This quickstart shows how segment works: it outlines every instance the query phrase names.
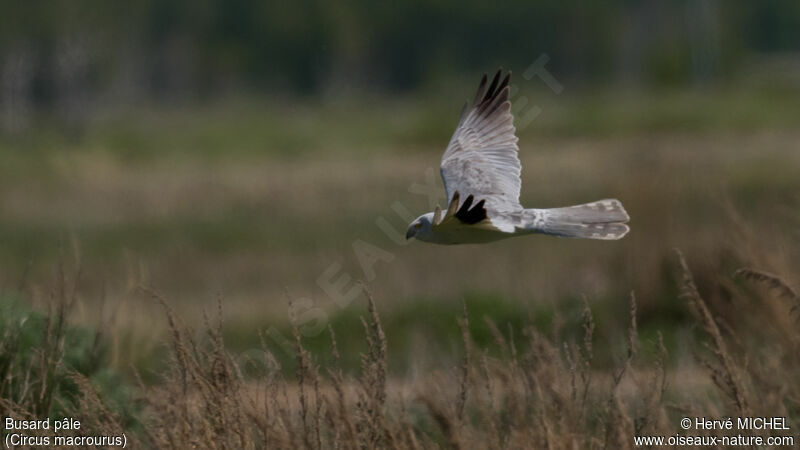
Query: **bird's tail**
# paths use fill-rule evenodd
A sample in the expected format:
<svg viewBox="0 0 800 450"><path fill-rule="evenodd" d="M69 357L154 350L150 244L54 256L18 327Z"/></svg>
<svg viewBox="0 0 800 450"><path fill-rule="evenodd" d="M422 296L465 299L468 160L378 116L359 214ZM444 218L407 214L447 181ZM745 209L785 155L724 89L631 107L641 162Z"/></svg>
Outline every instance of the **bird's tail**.
<svg viewBox="0 0 800 450"><path fill-rule="evenodd" d="M530 209L524 211L534 213L533 225L530 229L535 232L564 237L609 240L620 239L628 233L629 228L626 224L630 218L619 200L613 199L606 199L585 204L560 208L544 209Z"/></svg>

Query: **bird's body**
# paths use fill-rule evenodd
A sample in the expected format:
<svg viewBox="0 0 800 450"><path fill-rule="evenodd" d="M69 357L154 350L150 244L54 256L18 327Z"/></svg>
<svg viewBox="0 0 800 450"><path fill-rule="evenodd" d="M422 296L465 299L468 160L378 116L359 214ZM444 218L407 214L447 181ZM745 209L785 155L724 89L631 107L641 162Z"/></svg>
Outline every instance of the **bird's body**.
<svg viewBox="0 0 800 450"><path fill-rule="evenodd" d="M548 209L524 209L519 202L521 184L517 142L508 98L510 73L501 81L499 70L488 88L486 75L482 80L471 109L465 105L458 126L441 160L441 173L445 186L448 204L446 212L437 207L434 212L424 214L410 224L406 237L439 244L486 243L511 237L538 233L566 237L613 240L622 238L629 230L626 224L629 218L621 203L614 198L580 205Z"/></svg>
<svg viewBox="0 0 800 450"><path fill-rule="evenodd" d="M458 244L467 242L472 243L486 243L508 238L514 235L500 231L491 226L478 226L461 223L460 221L454 221L450 226L438 227L434 232L433 228L422 227L419 232L414 235L415 238L427 242L448 245ZM434 213L427 213L423 217L431 222L432 224Z"/></svg>

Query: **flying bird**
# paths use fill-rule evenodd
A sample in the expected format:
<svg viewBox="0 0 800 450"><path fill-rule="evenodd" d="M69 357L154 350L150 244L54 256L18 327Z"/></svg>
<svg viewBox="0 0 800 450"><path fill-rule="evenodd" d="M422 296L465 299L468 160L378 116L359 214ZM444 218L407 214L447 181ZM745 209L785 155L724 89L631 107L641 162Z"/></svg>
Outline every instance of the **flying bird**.
<svg viewBox="0 0 800 450"><path fill-rule="evenodd" d="M487 86L487 75L483 76L471 108L466 103L455 131L441 159L440 170L447 197L447 207L444 211L437 205L434 211L421 215L409 225L406 237L437 244L459 244L484 243L522 235L541 234L563 237L614 240L622 238L629 230L627 224L629 217L619 200L606 199L580 205L546 209L524 208L519 201L521 185L521 167L509 94L510 71L501 81L502 68Z"/></svg>

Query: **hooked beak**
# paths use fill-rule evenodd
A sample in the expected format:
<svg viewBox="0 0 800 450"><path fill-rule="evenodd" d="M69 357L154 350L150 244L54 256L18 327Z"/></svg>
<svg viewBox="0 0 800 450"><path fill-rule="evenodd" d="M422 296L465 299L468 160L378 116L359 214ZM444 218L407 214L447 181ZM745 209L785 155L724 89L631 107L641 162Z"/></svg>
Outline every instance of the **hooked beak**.
<svg viewBox="0 0 800 450"><path fill-rule="evenodd" d="M406 234L406 240L408 240L412 237L413 237L415 233L413 232L415 231L413 227L409 227Z"/></svg>

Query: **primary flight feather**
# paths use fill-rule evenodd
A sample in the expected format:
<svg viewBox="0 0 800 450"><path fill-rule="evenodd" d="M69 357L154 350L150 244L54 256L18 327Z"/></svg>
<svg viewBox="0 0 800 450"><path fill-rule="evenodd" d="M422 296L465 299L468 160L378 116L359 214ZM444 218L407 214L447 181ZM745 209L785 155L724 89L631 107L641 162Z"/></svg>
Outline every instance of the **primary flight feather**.
<svg viewBox="0 0 800 450"><path fill-rule="evenodd" d="M614 198L568 207L545 209L523 208L519 201L521 185L521 168L509 94L510 72L503 77L500 69L489 84L485 74L482 79L471 108L465 105L455 131L442 157L440 170L447 196L447 208L444 212L437 206L435 211L424 214L416 219L409 226L405 237L438 244L459 244L488 242L516 236L537 233L565 237L613 240L622 238L630 229L626 224L629 218L621 203Z"/></svg>

